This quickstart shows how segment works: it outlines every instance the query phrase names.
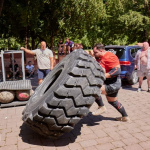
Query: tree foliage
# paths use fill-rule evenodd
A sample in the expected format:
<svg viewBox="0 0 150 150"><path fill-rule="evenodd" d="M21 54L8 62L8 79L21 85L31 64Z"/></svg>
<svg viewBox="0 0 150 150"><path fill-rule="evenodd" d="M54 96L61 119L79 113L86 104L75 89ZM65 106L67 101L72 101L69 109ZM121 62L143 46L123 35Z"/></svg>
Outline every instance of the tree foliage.
<svg viewBox="0 0 150 150"><path fill-rule="evenodd" d="M41 40L45 40L49 47L56 45L60 37L64 39L68 37L75 42L83 43L83 45L87 47L91 47L98 42L106 44L117 44L121 45L128 44L134 44L137 42L150 41L150 9L149 11L150 1L148 0L83 0L21 0L23 1L15 0L4 0L3 7L4 8L0 7L1 12L0 21L0 33L1 37L0 42L0 49L13 48L13 49L25 45L25 41L28 47L33 49L37 47L37 46Z"/></svg>

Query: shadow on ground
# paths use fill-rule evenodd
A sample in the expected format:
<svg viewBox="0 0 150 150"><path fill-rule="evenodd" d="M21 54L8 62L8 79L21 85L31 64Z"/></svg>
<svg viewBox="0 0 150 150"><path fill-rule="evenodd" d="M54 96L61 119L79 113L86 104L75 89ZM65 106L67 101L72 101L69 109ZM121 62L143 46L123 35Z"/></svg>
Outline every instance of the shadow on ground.
<svg viewBox="0 0 150 150"><path fill-rule="evenodd" d="M80 120L80 121L71 132L67 133L66 133L62 136L59 139L55 140L48 138L43 137L39 135L30 129L27 125L23 123L21 127L19 128L21 128L19 136L21 137L23 142L34 145L47 146L55 147L66 146L70 144L70 143L74 143L76 139L80 134L81 136L81 128L82 128L84 124L88 126L93 126L100 125L100 121L104 120L108 120L115 121L115 119L114 118L99 116L93 116L90 112L87 116Z"/></svg>
<svg viewBox="0 0 150 150"><path fill-rule="evenodd" d="M122 89L134 91L137 91L137 88L134 87L126 82L122 82Z"/></svg>
<svg viewBox="0 0 150 150"><path fill-rule="evenodd" d="M138 91L136 90L139 89L134 87L131 85L127 83L129 82L122 81L122 88L126 90ZM146 80L146 76L145 78L144 76L143 81ZM135 83L138 84L140 83Z"/></svg>

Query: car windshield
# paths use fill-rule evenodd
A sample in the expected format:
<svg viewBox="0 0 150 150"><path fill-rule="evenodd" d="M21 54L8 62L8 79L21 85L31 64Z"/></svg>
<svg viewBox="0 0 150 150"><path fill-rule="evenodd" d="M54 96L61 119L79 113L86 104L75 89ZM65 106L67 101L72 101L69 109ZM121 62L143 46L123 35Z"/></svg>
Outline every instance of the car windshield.
<svg viewBox="0 0 150 150"><path fill-rule="evenodd" d="M125 55L124 51L126 50L123 48L105 48L107 52L108 51L109 51L115 54L115 56L116 54L119 59L123 59Z"/></svg>

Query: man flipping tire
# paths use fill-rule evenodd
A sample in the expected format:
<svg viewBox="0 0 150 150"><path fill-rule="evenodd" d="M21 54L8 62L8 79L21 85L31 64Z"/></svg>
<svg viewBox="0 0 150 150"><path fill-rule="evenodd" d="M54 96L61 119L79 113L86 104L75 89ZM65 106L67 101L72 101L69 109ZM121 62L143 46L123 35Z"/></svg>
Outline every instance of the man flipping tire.
<svg viewBox="0 0 150 150"><path fill-rule="evenodd" d="M117 96L118 92L121 86L120 71L121 73L120 65L118 57L114 54L110 52L105 51L105 49L104 45L100 44L96 44L93 49L94 55L96 59L99 63L104 69L105 70L105 74L106 80L103 82L106 84L101 87L101 93L106 95L107 100L109 104L110 104L115 108L121 113L122 117L116 118L117 121L129 122L130 120L123 106L119 101L118 103ZM99 107L98 108L96 111L92 112L93 115L99 115L105 112L106 110L106 108L103 103L102 98L101 96L96 99L96 103L97 103Z"/></svg>
<svg viewBox="0 0 150 150"><path fill-rule="evenodd" d="M85 116L89 114L89 109L94 102L96 97L100 97L100 87L102 86L105 79L104 72L101 66L89 55L82 49L77 49L79 50L75 50L66 56L62 61L58 63L52 71L45 77L43 81L36 89L34 93L30 98L23 112L23 116L22 118L25 123L30 126L32 130L43 136L56 139L63 135L64 133L69 132L74 129L74 126Z"/></svg>

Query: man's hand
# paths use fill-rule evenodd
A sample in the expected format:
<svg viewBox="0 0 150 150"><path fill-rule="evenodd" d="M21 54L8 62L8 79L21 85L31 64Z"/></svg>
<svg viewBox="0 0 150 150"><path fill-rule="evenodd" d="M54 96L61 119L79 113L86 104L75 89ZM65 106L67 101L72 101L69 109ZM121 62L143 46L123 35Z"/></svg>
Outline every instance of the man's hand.
<svg viewBox="0 0 150 150"><path fill-rule="evenodd" d="M50 70L54 69L52 68L54 67L50 67Z"/></svg>
<svg viewBox="0 0 150 150"><path fill-rule="evenodd" d="M25 48L23 47L19 48L22 50L25 50Z"/></svg>

